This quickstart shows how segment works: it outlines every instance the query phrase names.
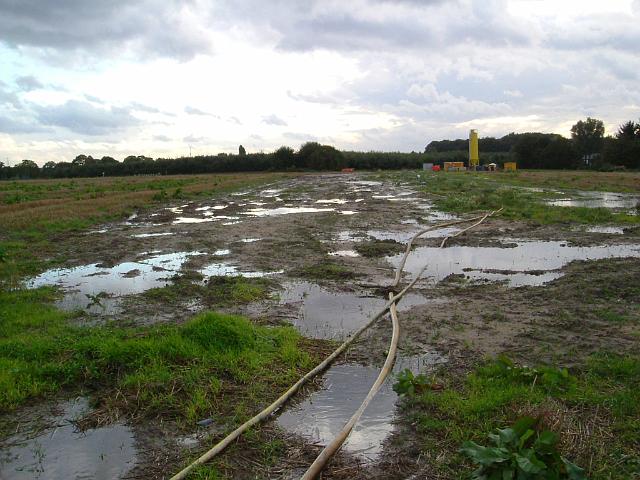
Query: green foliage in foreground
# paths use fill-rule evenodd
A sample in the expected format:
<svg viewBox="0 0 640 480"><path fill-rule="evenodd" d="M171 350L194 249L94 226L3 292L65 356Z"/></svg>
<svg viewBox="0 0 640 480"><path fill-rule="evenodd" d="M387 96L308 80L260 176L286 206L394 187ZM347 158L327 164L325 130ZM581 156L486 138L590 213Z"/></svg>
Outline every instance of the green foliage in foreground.
<svg viewBox="0 0 640 480"><path fill-rule="evenodd" d="M559 479L586 480L583 470L560 455L557 446L559 439L557 434L548 430L540 430L537 425L538 421L531 417L523 417L514 423L512 427L497 430L496 433L487 435L494 446L488 447L482 446L472 441L464 442L460 451L474 462L478 467L472 474L473 480L509 480L513 479L524 480L550 480Z"/></svg>
<svg viewBox="0 0 640 480"><path fill-rule="evenodd" d="M300 368L307 368L311 363L309 356L298 349L299 334L291 327L269 328L256 326L243 317L208 313L201 314L183 325L160 325L140 328L98 327L78 327L69 323L70 315L54 308L48 302L56 294L50 288L28 291L0 292L0 411L11 410L31 399L53 395L64 389L87 389L103 396L98 401L108 407L120 408L144 415L162 415L189 422L208 416L222 413L241 418L258 403L288 386L298 375ZM243 395L223 395L231 391Z"/></svg>
<svg viewBox="0 0 640 480"><path fill-rule="evenodd" d="M596 411L607 427L594 428L584 450L577 452L578 457L570 459L587 467L591 462L590 477L596 479L627 479L640 472L640 388L640 357L636 355L601 354L591 356L583 367L572 375L567 370L546 366L533 368L518 366L503 357L480 366L461 381L442 372L437 383L447 385L442 391L426 388L413 395L405 395L405 406L412 409L417 427L426 451L447 451L437 467L448 474L458 472L465 459L458 450L465 441L482 442L487 433L510 423L527 412L543 412L560 408L566 424L589 422Z"/></svg>

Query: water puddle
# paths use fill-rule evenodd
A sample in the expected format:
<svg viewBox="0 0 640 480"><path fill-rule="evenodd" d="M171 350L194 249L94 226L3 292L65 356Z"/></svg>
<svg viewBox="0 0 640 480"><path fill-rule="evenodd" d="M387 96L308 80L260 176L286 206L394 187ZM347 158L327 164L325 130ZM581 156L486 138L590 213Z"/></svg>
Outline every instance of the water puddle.
<svg viewBox="0 0 640 480"><path fill-rule="evenodd" d="M277 197L282 191L283 193L283 189L265 189L260 192L260 196L268 198L273 198L275 197L277 202Z"/></svg>
<svg viewBox="0 0 640 480"><path fill-rule="evenodd" d="M354 364L343 364L331 367L324 377L324 388L313 394L299 405L287 408L277 419L279 426L290 432L301 435L313 442L325 445L337 434L362 402L379 373L379 368ZM407 367L416 373L428 371L438 364L445 362L444 358L436 354L427 354L421 356L398 358L393 370L394 374L388 377L365 411L344 445L345 450L360 457L366 461L375 461L383 451L383 443L393 430L393 418L397 396L392 387L395 382L395 375Z"/></svg>
<svg viewBox="0 0 640 480"><path fill-rule="evenodd" d="M280 295L280 304L294 304L300 307L297 316L293 320L293 324L303 335L314 338L333 339L342 339L362 327L370 318L374 314L386 304L385 300L377 297L368 297L348 292L334 292L311 282L288 282L283 285L284 290ZM399 311L406 311L417 305L429 303L428 299L416 293L407 293L397 307Z"/></svg>
<svg viewBox="0 0 640 480"><path fill-rule="evenodd" d="M217 205L213 206L206 206L195 208L195 211L203 211L216 210L220 210L224 209L228 207L228 205Z"/></svg>
<svg viewBox="0 0 640 480"><path fill-rule="evenodd" d="M640 203L640 196L627 194L607 192L590 192L585 191L577 193L574 197L551 200L545 203L553 206L572 207L602 208L617 209L635 209Z"/></svg>
<svg viewBox="0 0 640 480"><path fill-rule="evenodd" d="M366 236L365 233L359 232L347 231L338 232L335 239L339 242L353 242L355 243L364 241Z"/></svg>
<svg viewBox="0 0 640 480"><path fill-rule="evenodd" d="M378 240L394 240L402 243L406 243L418 233L422 228L418 229L415 229L408 231L371 230L367 232L368 235ZM459 229L454 227L447 227L429 231L423 234L420 238L443 238L459 231Z"/></svg>
<svg viewBox="0 0 640 480"><path fill-rule="evenodd" d="M329 255L331 256L346 257L360 257L359 253L354 250L339 250L337 251L329 252L328 256Z"/></svg>
<svg viewBox="0 0 640 480"><path fill-rule="evenodd" d="M282 274L284 270L264 272L262 271L240 271L240 267L226 263L213 263L206 266L198 272L207 278L217 276L240 276L248 278L260 278L273 275Z"/></svg>
<svg viewBox="0 0 640 480"><path fill-rule="evenodd" d="M90 410L86 399L82 398L64 402L58 405L59 413L46 420L50 427L41 431L36 421L31 418L20 424L20 431L6 440L0 456L0 477L4 480L49 479L89 479L108 480L125 476L135 464L137 453L133 434L130 428L123 424L117 423L104 427L79 432L72 423Z"/></svg>
<svg viewBox="0 0 640 480"><path fill-rule="evenodd" d="M624 230L623 227L607 226L593 226L591 227L587 227L584 231L591 233L614 234L624 234Z"/></svg>
<svg viewBox="0 0 640 480"><path fill-rule="evenodd" d="M318 200L314 203L321 204L346 204L347 200L335 198L333 199L324 199Z"/></svg>
<svg viewBox="0 0 640 480"><path fill-rule="evenodd" d="M198 218L196 217L178 217L171 223L174 224L194 224L199 223L212 222L217 220L217 218L213 217Z"/></svg>
<svg viewBox="0 0 640 480"><path fill-rule="evenodd" d="M541 285L563 275L559 270L573 260L591 260L626 257L640 257L640 245L620 245L581 247L568 245L564 242L554 241L547 242L539 241L527 242L518 240L513 248L452 246L444 249L433 247L418 247L412 252L407 261L405 270L414 276L427 264L427 268L422 276L437 282L452 274L464 274L474 280L506 281L511 287ZM398 265L402 255L386 257L394 267Z"/></svg>
<svg viewBox="0 0 640 480"><path fill-rule="evenodd" d="M170 236L175 234L172 232L163 232L161 233L147 233L131 235L132 238L150 238L155 237Z"/></svg>
<svg viewBox="0 0 640 480"><path fill-rule="evenodd" d="M70 268L51 269L37 276L26 283L27 288L36 288L46 285L58 286L66 290L63 299L57 302L58 306L66 310L81 309L88 309L97 313L109 313L109 307L113 306L113 297L141 293L151 288L166 286L170 281L170 277L178 272L189 257L204 254L200 252L180 252L156 255L157 252L146 252L155 255L133 262L124 262L109 268L101 266L97 263Z"/></svg>
<svg viewBox="0 0 640 480"><path fill-rule="evenodd" d="M350 183L352 184L366 186L381 186L383 183L379 181L373 181L359 180L357 181L351 181Z"/></svg>
<svg viewBox="0 0 640 480"><path fill-rule="evenodd" d="M243 214L247 215L259 217L275 216L291 214L302 213L310 213L331 212L335 210L332 208L325 208L303 207L280 207L278 208L269 209L261 208L250 209Z"/></svg>

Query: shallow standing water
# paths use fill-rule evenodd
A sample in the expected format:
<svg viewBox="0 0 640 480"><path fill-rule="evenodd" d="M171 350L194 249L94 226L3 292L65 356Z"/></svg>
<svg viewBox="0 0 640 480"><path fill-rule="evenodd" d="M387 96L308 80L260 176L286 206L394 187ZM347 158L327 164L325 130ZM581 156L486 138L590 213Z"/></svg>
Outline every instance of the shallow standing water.
<svg viewBox="0 0 640 480"><path fill-rule="evenodd" d="M89 411L87 399L80 398L64 402L59 405L60 413L47 420L52 426L33 435L29 432L38 427L29 421L20 425L20 432L3 441L3 447L0 454L0 479L5 480L48 479L85 479L108 480L123 477L135 465L137 454L133 433L129 427L120 423L81 432L77 431L72 422Z"/></svg>
<svg viewBox="0 0 640 480"><path fill-rule="evenodd" d="M526 285L541 285L563 275L556 271L574 260L593 260L609 258L640 257L640 245L610 245L583 247L569 246L566 242L552 241L516 241L517 246L510 248L453 246L442 249L434 247L419 247L412 252L406 263L405 271L414 276L427 264L423 277L437 282L452 274L464 274L472 279L498 281L507 281L510 286L514 287ZM388 257L391 264L397 267L403 255Z"/></svg>
<svg viewBox="0 0 640 480"><path fill-rule="evenodd" d="M360 405L377 377L380 369L376 367L356 364L344 364L334 366L324 375L324 388L316 392L300 404L289 408L277 418L278 425L290 432L302 435L310 441L324 445L336 435ZM415 373L427 371L436 365L445 362L444 358L435 353L397 359L393 371L371 402L342 448L368 461L375 461L383 451L383 442L393 430L393 417L398 396L392 389L397 373L407 368Z"/></svg>
<svg viewBox="0 0 640 480"><path fill-rule="evenodd" d="M124 262L111 267L104 267L97 263L70 268L50 269L25 283L29 289L47 285L59 286L65 289L65 295L62 300L57 303L63 309L88 308L94 303L111 305L108 298L97 299L96 296L103 294L117 297L125 295L141 293L151 288L165 286L170 282L170 277L178 272L189 257L203 254L200 252L178 252L166 254L142 254L139 260L132 262Z"/></svg>
<svg viewBox="0 0 640 480"><path fill-rule="evenodd" d="M640 202L640 196L628 194L607 192L595 192L583 191L578 193L570 198L562 198L548 201L547 204L554 206L571 207L606 208L619 210L624 209L634 209Z"/></svg>
<svg viewBox="0 0 640 480"><path fill-rule="evenodd" d="M376 313L385 305L386 301L378 297L369 297L362 294L347 292L334 292L311 282L286 282L283 286L284 290L280 295L280 303L285 304L293 304L299 306L298 314L292 321L293 325L304 335L312 338L333 339L343 339L360 328ZM403 312L417 305L422 305L430 301L418 293L407 293L399 303L398 310Z"/></svg>

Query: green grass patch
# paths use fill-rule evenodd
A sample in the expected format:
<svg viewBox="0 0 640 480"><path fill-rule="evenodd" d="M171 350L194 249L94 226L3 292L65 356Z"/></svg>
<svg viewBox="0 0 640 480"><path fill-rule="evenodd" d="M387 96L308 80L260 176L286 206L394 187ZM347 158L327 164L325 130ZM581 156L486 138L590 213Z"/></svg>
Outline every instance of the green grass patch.
<svg viewBox="0 0 640 480"><path fill-rule="evenodd" d="M435 382L446 386L442 391L430 389L414 389L420 394L408 395L406 405L411 407L425 452L435 448L446 451L446 455L436 465L443 475L459 478L459 467L466 462L458 450L464 441L484 442L488 433L509 425L521 416L535 412L546 420L544 412L555 411L555 422L551 425L562 438L561 446L574 457L569 459L588 469L589 479L627 479L640 465L640 392L637 387L640 383L640 357L599 354L590 357L586 365L574 372L547 366L533 368L516 365L504 358L488 362L478 367L461 381L443 372ZM591 438L575 438L564 431L566 425L589 425L597 411L599 422L596 428L583 429L590 432Z"/></svg>
<svg viewBox="0 0 640 480"><path fill-rule="evenodd" d="M242 317L210 313L201 314L182 325L161 325L139 328L105 327L77 327L68 322L71 315L54 308L48 303L56 293L52 289L0 292L0 411L10 411L30 400L54 395L64 389L89 389L99 398L98 404L145 416L161 415L190 423L204 417L223 414L233 420L240 420L254 410L255 406L274 396L297 378L301 370L313 364L310 356L299 349L300 335L291 327L268 328L257 326ZM119 395L109 395L117 390Z"/></svg>
<svg viewBox="0 0 640 480"><path fill-rule="evenodd" d="M208 306L230 306L263 300L269 297L272 284L269 280L262 278L248 278L240 276L217 276L211 277L204 283L199 283L203 279L180 276L173 279L172 283L166 286L149 289L142 294L147 299L175 304L179 304L188 299L198 299Z"/></svg>
<svg viewBox="0 0 640 480"><path fill-rule="evenodd" d="M295 274L302 277L318 280L344 280L356 278L358 274L345 266L330 262L325 262L323 263L305 266L298 269L293 272Z"/></svg>
<svg viewBox="0 0 640 480"><path fill-rule="evenodd" d="M632 320L627 314L618 312L610 309L603 309L596 312L596 313L599 318L605 321L615 323L627 323Z"/></svg>
<svg viewBox="0 0 640 480"><path fill-rule="evenodd" d="M461 214L482 210L494 210L504 207L501 216L508 219L530 221L541 224L569 223L588 224L640 224L640 216L616 212L606 208L570 207L547 205L546 200L558 198L558 194L542 191L535 191L537 187L549 188L549 184L538 183L535 176L527 182L522 176L516 183L511 175L501 174L483 174L470 172L462 173L441 173L422 172L417 179L414 172L380 173L381 178L397 182L410 182L425 193L436 196L434 202L436 207L443 211ZM531 187L534 189L518 188L520 187Z"/></svg>
<svg viewBox="0 0 640 480"><path fill-rule="evenodd" d="M363 256L373 258L378 258L392 255L404 252L406 246L394 240L374 240L359 243L355 246L355 250Z"/></svg>

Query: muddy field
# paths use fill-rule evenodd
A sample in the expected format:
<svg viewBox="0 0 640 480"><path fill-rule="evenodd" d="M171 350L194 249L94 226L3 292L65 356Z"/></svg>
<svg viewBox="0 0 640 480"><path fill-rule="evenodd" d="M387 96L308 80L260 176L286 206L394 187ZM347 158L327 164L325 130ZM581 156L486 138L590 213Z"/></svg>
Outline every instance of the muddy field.
<svg viewBox="0 0 640 480"><path fill-rule="evenodd" d="M466 216L439 211L423 188L428 179L407 173L403 182L364 174L321 174L286 179L265 187L236 191L211 200L179 201L132 215L127 221L105 224L79 234L58 236L55 253L66 258L65 265L25 280L28 288L51 285L62 288L57 304L62 309L82 312L73 319L79 325L142 325L183 323L199 311L214 310L245 315L261 325L293 325L322 351L355 331L385 303L386 294L405 244L420 228ZM640 229L616 225L580 226L572 223L541 225L496 217L451 241L447 249L437 249L442 238L457 231L454 226L435 230L416 241L403 278L406 283L428 263L423 277L399 305L401 328L400 355L394 370L433 374L443 369L462 378L485 359L505 354L521 364L552 363L571 368L582 366L591 354L603 351L637 352L640 329L637 281L640 276ZM152 422L123 418L90 423L80 434L74 422L92 416L87 398L65 398L57 402L34 405L13 414L14 431L3 439L0 478L164 478L196 453L207 449L221 433L214 421L185 427L160 418ZM296 478L353 413L375 379L386 354L391 332L387 317L374 326L337 364L260 430L237 444L217 462L218 471L235 478ZM323 478L440 478L437 452L427 451L413 421L413 409L400 401L388 380ZM550 205L600 207L633 212L637 196L574 192ZM267 456L264 445L278 445Z"/></svg>

